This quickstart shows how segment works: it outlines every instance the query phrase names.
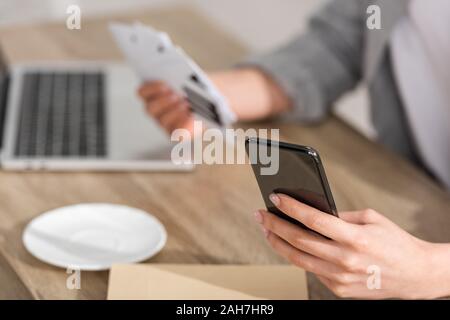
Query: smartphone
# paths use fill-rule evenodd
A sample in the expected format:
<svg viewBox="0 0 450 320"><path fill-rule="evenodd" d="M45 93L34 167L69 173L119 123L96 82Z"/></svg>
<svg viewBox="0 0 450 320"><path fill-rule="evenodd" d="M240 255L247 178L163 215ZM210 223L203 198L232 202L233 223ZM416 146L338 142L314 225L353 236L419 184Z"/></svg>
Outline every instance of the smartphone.
<svg viewBox="0 0 450 320"><path fill-rule="evenodd" d="M285 194L299 201L331 215L338 216L335 204L325 173L319 154L317 151L310 147L257 138L246 138L246 150L261 193L268 211L290 222L305 228L307 228L298 221L288 216L274 206L269 199L270 193L280 193ZM268 152L270 149L271 157L278 161L278 172L274 174L266 175L261 174L262 170L265 165L260 161L258 156L261 151ZM274 152L278 152L278 157L274 157Z"/></svg>

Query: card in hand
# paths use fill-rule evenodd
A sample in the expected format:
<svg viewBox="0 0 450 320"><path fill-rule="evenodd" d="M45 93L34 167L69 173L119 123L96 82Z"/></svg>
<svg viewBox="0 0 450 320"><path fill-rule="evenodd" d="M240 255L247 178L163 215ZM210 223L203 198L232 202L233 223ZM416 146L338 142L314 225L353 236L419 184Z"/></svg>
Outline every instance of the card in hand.
<svg viewBox="0 0 450 320"><path fill-rule="evenodd" d="M131 25L114 23L110 25L110 29L117 43L131 66L143 81L161 80L165 82L175 90L187 98L194 113L207 120L221 126L225 126L235 121L236 117L234 113L229 107L225 99L215 87L203 71L181 48L174 46L166 33L159 32L147 26L138 23Z"/></svg>

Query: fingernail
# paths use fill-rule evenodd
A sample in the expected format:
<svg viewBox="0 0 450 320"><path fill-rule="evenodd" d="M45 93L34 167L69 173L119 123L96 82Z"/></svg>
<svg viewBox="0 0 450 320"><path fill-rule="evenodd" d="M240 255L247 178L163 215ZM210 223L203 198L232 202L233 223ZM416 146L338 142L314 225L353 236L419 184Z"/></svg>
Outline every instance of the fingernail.
<svg viewBox="0 0 450 320"><path fill-rule="evenodd" d="M261 211L256 211L254 214L255 219L258 223L262 224L263 222L263 217L261 213L259 212Z"/></svg>
<svg viewBox="0 0 450 320"><path fill-rule="evenodd" d="M275 194L273 193L269 195L269 198L272 203L276 206L278 206L280 203L280 198Z"/></svg>
<svg viewBox="0 0 450 320"><path fill-rule="evenodd" d="M263 231L265 237L267 238L269 234L269 231L264 227L262 227L262 231Z"/></svg>

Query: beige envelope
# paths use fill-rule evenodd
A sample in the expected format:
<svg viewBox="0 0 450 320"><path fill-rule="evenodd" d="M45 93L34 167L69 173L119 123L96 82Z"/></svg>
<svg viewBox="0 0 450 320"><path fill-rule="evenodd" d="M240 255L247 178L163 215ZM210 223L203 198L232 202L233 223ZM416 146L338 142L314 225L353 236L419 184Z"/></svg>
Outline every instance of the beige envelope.
<svg viewBox="0 0 450 320"><path fill-rule="evenodd" d="M192 300L203 299L207 300L254 299L308 299L305 271L296 267L284 265L203 265L133 264L131 265L114 265L110 272L108 294L108 299L135 299L162 300L166 299L181 300Z"/></svg>

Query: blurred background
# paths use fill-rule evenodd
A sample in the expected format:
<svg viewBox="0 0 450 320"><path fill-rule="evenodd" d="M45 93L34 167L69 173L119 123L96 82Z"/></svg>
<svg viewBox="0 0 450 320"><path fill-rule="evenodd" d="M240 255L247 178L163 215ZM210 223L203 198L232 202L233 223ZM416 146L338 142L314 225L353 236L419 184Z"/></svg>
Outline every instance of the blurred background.
<svg viewBox="0 0 450 320"><path fill-rule="evenodd" d="M303 31L306 25L308 16L326 0L200 0L59 0L0 0L0 28L17 25L44 22L64 21L67 17L66 9L69 5L76 4L81 8L82 17L103 16L120 12L143 9L147 10L183 6L199 12L202 15L243 44L251 54L269 50L287 41L296 34ZM370 138L375 138L375 132L370 122L369 113L365 89L361 86L354 91L344 96L336 105L334 109L335 113L346 121L361 133Z"/></svg>

